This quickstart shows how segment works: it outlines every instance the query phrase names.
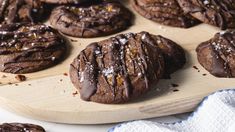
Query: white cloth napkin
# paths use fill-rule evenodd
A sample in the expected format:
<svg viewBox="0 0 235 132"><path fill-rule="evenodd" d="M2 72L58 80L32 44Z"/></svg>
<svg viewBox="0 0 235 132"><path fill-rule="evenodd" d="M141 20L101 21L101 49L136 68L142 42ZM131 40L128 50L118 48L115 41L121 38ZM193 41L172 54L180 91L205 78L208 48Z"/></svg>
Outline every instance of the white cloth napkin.
<svg viewBox="0 0 235 132"><path fill-rule="evenodd" d="M188 119L179 122L171 123L160 123L148 121L135 121L121 124L109 130L109 132L235 132L235 89L229 89L231 90L227 90L219 91L205 98L196 110L196 111L189 116Z"/></svg>

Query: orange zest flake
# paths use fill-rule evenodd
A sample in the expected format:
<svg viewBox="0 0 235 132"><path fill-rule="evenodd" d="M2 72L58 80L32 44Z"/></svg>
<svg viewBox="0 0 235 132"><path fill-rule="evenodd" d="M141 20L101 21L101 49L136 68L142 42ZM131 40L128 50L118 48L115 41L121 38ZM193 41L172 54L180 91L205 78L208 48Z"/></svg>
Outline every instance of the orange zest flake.
<svg viewBox="0 0 235 132"><path fill-rule="evenodd" d="M113 7L112 6L107 6L107 8L105 8L109 11L107 12L111 12L113 9Z"/></svg>

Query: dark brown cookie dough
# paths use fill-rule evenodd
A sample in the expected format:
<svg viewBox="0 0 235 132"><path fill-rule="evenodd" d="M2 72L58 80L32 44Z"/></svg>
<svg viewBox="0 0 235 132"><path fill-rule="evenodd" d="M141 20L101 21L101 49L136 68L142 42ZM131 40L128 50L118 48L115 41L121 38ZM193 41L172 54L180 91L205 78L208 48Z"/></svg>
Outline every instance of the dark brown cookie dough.
<svg viewBox="0 0 235 132"><path fill-rule="evenodd" d="M217 77L235 77L235 32L234 30L230 30L232 31L229 31L221 33L217 33L211 40L201 43L196 49L199 63L207 70L213 75Z"/></svg>
<svg viewBox="0 0 235 132"><path fill-rule="evenodd" d="M42 19L43 11L43 4L38 0L0 0L0 23L5 24L15 23L18 22L37 22L41 20Z"/></svg>
<svg viewBox="0 0 235 132"><path fill-rule="evenodd" d="M97 102L102 103L122 103L130 100L130 99L138 97L143 94L150 90L158 81L162 76L164 72L164 60L160 50L156 45L154 38L149 33L145 32L135 34L133 33L123 34L119 35L100 42L92 43L75 58L70 68L70 76L71 80L75 87L79 90L81 98L84 100Z"/></svg>
<svg viewBox="0 0 235 132"><path fill-rule="evenodd" d="M186 13L189 13L196 18L201 21L221 28L222 29L235 28L235 0L176 0L178 1L180 5Z"/></svg>
<svg viewBox="0 0 235 132"><path fill-rule="evenodd" d="M148 19L155 21L162 24L177 27L188 28L193 26L199 23L199 21L187 14L185 14L176 1L177 0L131 0L132 5L135 10L141 15Z"/></svg>
<svg viewBox="0 0 235 132"><path fill-rule="evenodd" d="M170 40L159 35L158 36L154 35L153 36L153 37L155 40L157 44L157 45L162 52L164 58L165 64L165 71L164 78L169 78L171 74L182 68L185 65L186 61L185 52L183 48L179 45L171 40Z"/></svg>
<svg viewBox="0 0 235 132"><path fill-rule="evenodd" d="M89 1L89 0L39 0L43 2L46 2L46 3L52 3L52 4L78 4L86 1ZM90 0L91 1L91 0Z"/></svg>
<svg viewBox="0 0 235 132"><path fill-rule="evenodd" d="M61 6L54 9L50 18L50 21L52 26L60 31L65 34L76 37L83 37L85 38L90 37L94 37L107 35L118 32L127 28L130 26L132 18L132 14L122 5L118 2L112 1L107 2L103 0L102 0L98 2L91 2L84 4L73 6Z"/></svg>
<svg viewBox="0 0 235 132"><path fill-rule="evenodd" d="M33 72L41 70L49 67L59 62L63 57L66 50L65 41L59 33L53 29L45 25L41 24L17 23L16 24L12 24L0 25L0 71L5 72L11 73L18 74Z"/></svg>
<svg viewBox="0 0 235 132"><path fill-rule="evenodd" d="M5 124L0 124L0 132L45 132L44 128L38 125L30 124L14 123L3 123Z"/></svg>

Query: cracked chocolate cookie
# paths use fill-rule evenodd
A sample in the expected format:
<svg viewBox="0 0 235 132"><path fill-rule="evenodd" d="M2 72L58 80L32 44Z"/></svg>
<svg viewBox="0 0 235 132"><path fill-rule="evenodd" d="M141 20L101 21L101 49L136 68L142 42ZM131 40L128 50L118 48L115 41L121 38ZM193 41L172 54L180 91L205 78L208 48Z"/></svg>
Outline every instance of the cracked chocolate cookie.
<svg viewBox="0 0 235 132"><path fill-rule="evenodd" d="M193 26L199 23L200 22L188 14L184 13L183 11L178 4L176 0L131 0L131 3L133 7L138 13L146 18L165 25L177 27L188 28Z"/></svg>
<svg viewBox="0 0 235 132"><path fill-rule="evenodd" d="M38 125L30 124L14 123L3 123L5 124L0 124L0 132L45 132L44 128Z"/></svg>
<svg viewBox="0 0 235 132"><path fill-rule="evenodd" d="M146 32L142 32L135 34L133 33L123 34L98 42L93 43L89 45L75 58L70 67L70 76L71 80L74 85L80 92L80 97L84 100L88 101L92 101L102 103L123 103L144 94L157 84L159 80L164 72L164 60L160 50L157 46L153 36Z"/></svg>
<svg viewBox="0 0 235 132"><path fill-rule="evenodd" d="M155 41L157 45L161 51L163 55L165 64L165 67L164 78L169 78L171 74L182 68L185 65L186 61L185 52L183 48L179 45L171 40L166 38L159 35L158 36L154 35L152 35L155 40Z"/></svg>
<svg viewBox="0 0 235 132"><path fill-rule="evenodd" d="M88 0L40 0L40 1L48 3L57 4L79 4L86 1L90 1Z"/></svg>
<svg viewBox="0 0 235 132"><path fill-rule="evenodd" d="M0 25L0 71L9 73L20 74L33 72L41 70L49 67L54 65L60 61L63 57L65 53L66 49L65 41L61 35L55 30L47 26L42 24L20 23L10 24Z"/></svg>
<svg viewBox="0 0 235 132"><path fill-rule="evenodd" d="M210 40L202 43L196 48L199 63L207 70L213 75L217 77L227 77L232 78L230 77L235 77L235 30L230 30L230 31L219 33L218 33Z"/></svg>
<svg viewBox="0 0 235 132"><path fill-rule="evenodd" d="M190 13L192 16L205 23L213 25L221 28L222 29L235 28L235 0L177 0L182 8L186 13Z"/></svg>
<svg viewBox="0 0 235 132"><path fill-rule="evenodd" d="M43 4L38 0L0 0L0 23L3 24L7 24L19 22L38 22L42 18L43 12Z"/></svg>
<svg viewBox="0 0 235 132"><path fill-rule="evenodd" d="M52 26L60 31L65 34L76 37L88 38L89 37L95 37L107 35L115 33L125 29L129 26L130 26L132 18L132 14L122 5L119 2L111 1L108 2L104 0L102 0L98 2L91 2L79 5L71 6L61 6L54 9L50 18L50 22Z"/></svg>

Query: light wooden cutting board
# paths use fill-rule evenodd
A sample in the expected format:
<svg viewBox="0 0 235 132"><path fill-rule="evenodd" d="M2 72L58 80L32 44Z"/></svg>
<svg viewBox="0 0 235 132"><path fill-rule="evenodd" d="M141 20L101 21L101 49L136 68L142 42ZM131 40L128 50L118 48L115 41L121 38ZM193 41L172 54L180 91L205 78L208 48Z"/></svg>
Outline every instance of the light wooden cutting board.
<svg viewBox="0 0 235 132"><path fill-rule="evenodd" d="M196 57L195 49L198 44L211 38L220 29L204 24L202 24L189 29L183 29L164 26L148 20L135 13L135 17L134 24L127 30L122 33L133 32L147 31L154 34L160 34L177 42L187 51L187 63L184 68L173 75L171 80L161 80L154 90L153 90L146 95L139 99L126 104L110 105L99 104L80 100L79 96L69 80L69 77L63 74L68 73L69 65L82 49L84 49L89 43L102 40L111 36L91 39L68 38L69 44L69 49L67 57L61 64L43 71L24 75L27 77L27 81L18 84L15 75L10 74L0 73L0 81L2 86L0 86L0 106L24 116L46 121L63 123L78 124L95 124L119 122L129 120L149 118L186 112L192 111L202 99L202 98L211 93L220 89L235 87L235 79L226 79L216 78L208 74L198 63ZM163 89L168 89L163 94L159 95L158 89ZM179 84L178 88L172 88L171 84ZM199 68L200 72L192 67L195 66ZM174 89L178 89L180 91L173 92ZM78 42L71 41L71 39L75 40ZM124 4L128 6L128 2Z"/></svg>

